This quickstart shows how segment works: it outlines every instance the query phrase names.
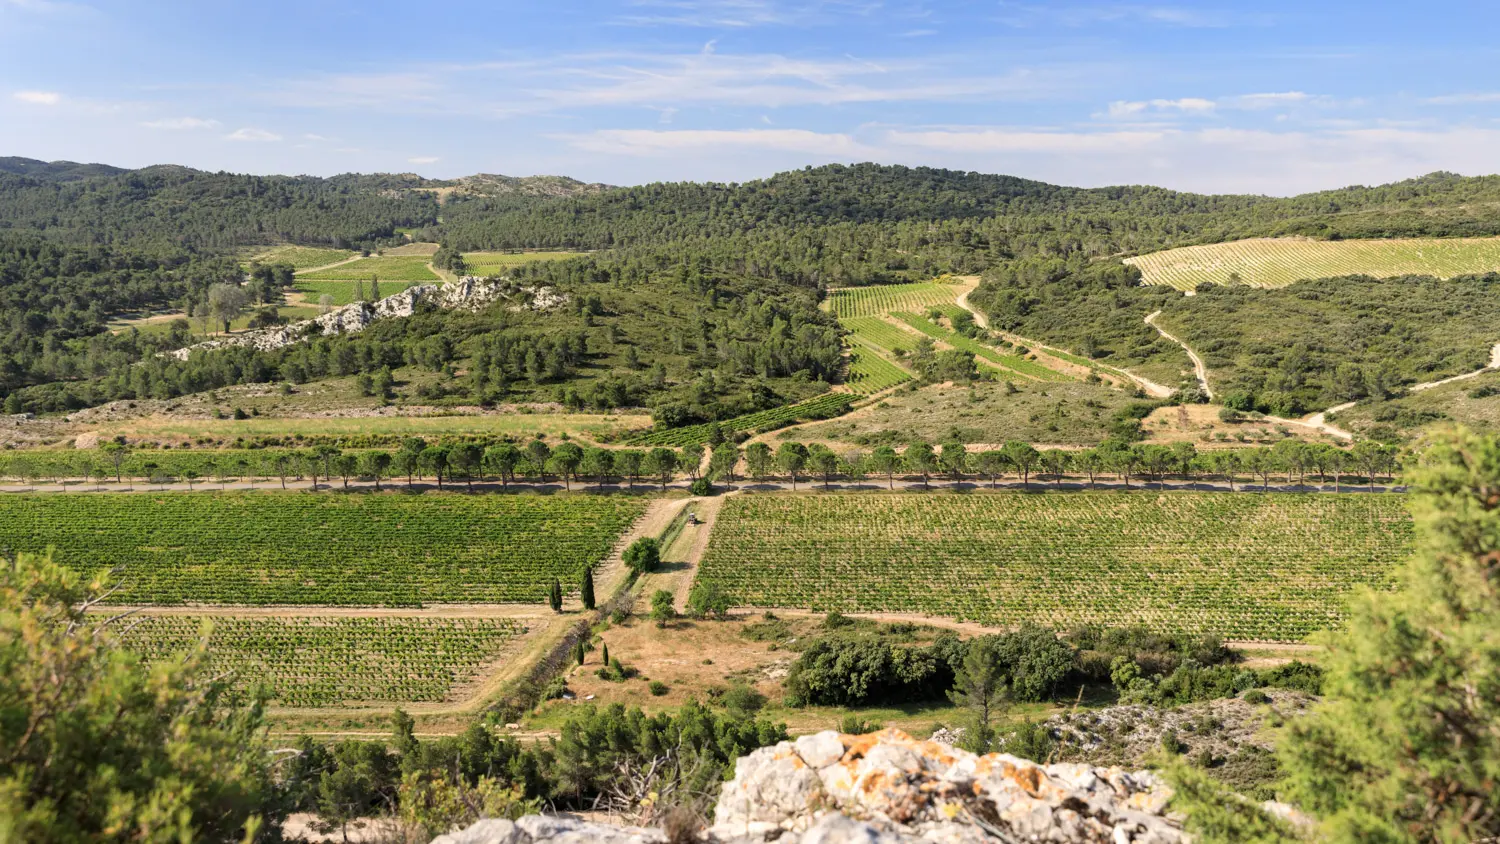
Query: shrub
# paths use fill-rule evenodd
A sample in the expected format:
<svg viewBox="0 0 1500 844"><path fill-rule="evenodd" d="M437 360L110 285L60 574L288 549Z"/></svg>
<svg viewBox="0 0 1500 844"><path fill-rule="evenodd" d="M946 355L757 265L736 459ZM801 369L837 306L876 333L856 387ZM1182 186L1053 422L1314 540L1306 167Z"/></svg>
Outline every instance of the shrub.
<svg viewBox="0 0 1500 844"><path fill-rule="evenodd" d="M651 599L651 618L657 622L658 627L664 627L670 622L675 619L677 615L674 604L675 599L673 593L664 589L655 591Z"/></svg>
<svg viewBox="0 0 1500 844"><path fill-rule="evenodd" d="M735 683L721 696L720 701L729 712L737 717L748 718L752 717L764 707L767 701L764 695L747 684L743 683Z"/></svg>
<svg viewBox="0 0 1500 844"><path fill-rule="evenodd" d="M660 681L651 681L648 686L649 691L654 696L663 696L667 694L669 690L668 686L664 683Z"/></svg>
<svg viewBox="0 0 1500 844"><path fill-rule="evenodd" d="M643 537L634 541L622 555L622 560L631 571L637 574L649 573L655 570L661 562L661 548L659 540L653 537Z"/></svg>
<svg viewBox="0 0 1500 844"><path fill-rule="evenodd" d="M692 482L689 487L690 493L695 496L709 496L713 494L714 488L710 480L704 477L700 477Z"/></svg>
<svg viewBox="0 0 1500 844"><path fill-rule="evenodd" d="M1251 689L1243 694L1242 699L1247 703L1255 705L1259 705L1269 703L1270 699L1264 692L1258 689Z"/></svg>
<svg viewBox="0 0 1500 844"><path fill-rule="evenodd" d="M712 614L721 619L727 618L732 605L730 598L718 584L699 582L694 585L689 595L687 603L688 611L692 617L700 619Z"/></svg>

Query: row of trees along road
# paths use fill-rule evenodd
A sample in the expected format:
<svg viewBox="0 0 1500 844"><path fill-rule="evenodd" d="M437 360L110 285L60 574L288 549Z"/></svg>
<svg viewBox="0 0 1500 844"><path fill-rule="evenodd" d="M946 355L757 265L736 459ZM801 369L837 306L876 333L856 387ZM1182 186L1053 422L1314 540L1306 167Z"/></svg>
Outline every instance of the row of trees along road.
<svg viewBox="0 0 1500 844"><path fill-rule="evenodd" d="M1287 439L1271 447L1198 451L1192 443L1132 444L1112 440L1085 450L1045 449L1015 440L995 449L972 451L957 441L937 445L916 441L899 450L891 446L837 452L823 444L753 442L743 448L730 444L637 450L585 447L566 440L554 447L538 439L522 443L434 445L413 437L396 450L345 450L332 446L215 456L212 452L131 451L123 442L106 443L98 452L15 453L0 457L0 475L27 481L79 477L123 483L127 477L150 483L180 478L185 481L276 478L284 489L289 481L341 479L345 489L351 480L383 481L404 478L408 486L431 477L440 487L459 480L470 490L474 482L496 479L501 483L562 481L566 488L590 482L598 489L611 484L654 484L663 489L677 479L734 483L743 476L758 481L783 479L794 486L811 477L829 485L835 480L883 479L893 488L897 478L920 479L925 488L935 476L957 483L976 478L993 484L1012 474L1028 489L1033 480L1060 485L1064 477L1086 478L1091 488L1102 476L1161 483L1169 477L1223 481L1233 490L1246 475L1267 489L1273 478L1301 486L1314 474L1321 486L1331 482L1338 492L1352 473L1372 487L1379 476L1395 472L1399 455L1395 449L1365 440L1348 449Z"/></svg>

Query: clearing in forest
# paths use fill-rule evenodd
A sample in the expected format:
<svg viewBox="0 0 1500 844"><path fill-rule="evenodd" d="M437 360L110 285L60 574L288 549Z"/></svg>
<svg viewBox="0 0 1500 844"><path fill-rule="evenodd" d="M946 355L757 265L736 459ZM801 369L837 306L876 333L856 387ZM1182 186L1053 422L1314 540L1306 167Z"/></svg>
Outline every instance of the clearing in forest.
<svg viewBox="0 0 1500 844"><path fill-rule="evenodd" d="M428 266L432 258L422 255L402 255L364 258L337 266L298 274L298 281L342 281L368 280L375 276L383 284L388 281L425 282L436 283L442 280Z"/></svg>
<svg viewBox="0 0 1500 844"><path fill-rule="evenodd" d="M1147 284L1166 285L1189 292L1202 283L1277 288L1302 280L1357 275L1385 278L1407 275L1423 275L1441 278L1500 271L1500 238L1418 238L1324 241L1295 238L1258 238L1215 244L1184 247L1125 259L1125 263L1139 267Z"/></svg>
<svg viewBox="0 0 1500 844"><path fill-rule="evenodd" d="M560 251L540 251L536 252L468 252L463 254L467 268L467 274L478 276L487 276L502 275L515 266L533 262L559 260L576 257L583 253Z"/></svg>
<svg viewBox="0 0 1500 844"><path fill-rule="evenodd" d="M1007 626L1031 622L1059 629L1088 624L1213 633L1236 639L1295 641L1342 622L1349 593L1361 586L1388 587L1394 567L1410 552L1412 529L1404 497L1377 495L1238 495L1211 493L1025 495L981 493L961 496L888 494L746 495L725 499L698 577L726 588L738 604L823 611L919 613Z"/></svg>

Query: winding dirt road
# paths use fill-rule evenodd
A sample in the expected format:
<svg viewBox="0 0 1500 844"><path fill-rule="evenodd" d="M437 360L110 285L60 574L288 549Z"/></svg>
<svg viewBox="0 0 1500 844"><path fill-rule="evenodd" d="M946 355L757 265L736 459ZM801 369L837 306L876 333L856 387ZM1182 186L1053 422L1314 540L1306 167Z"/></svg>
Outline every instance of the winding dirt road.
<svg viewBox="0 0 1500 844"><path fill-rule="evenodd" d="M1166 331L1156 324L1155 320L1161 315L1162 311L1158 310L1145 317L1145 323L1153 328L1164 338L1179 345L1189 357L1194 367L1195 375L1201 389L1211 403L1214 398L1214 394L1209 384L1207 368L1200 356L1184 342Z"/></svg>

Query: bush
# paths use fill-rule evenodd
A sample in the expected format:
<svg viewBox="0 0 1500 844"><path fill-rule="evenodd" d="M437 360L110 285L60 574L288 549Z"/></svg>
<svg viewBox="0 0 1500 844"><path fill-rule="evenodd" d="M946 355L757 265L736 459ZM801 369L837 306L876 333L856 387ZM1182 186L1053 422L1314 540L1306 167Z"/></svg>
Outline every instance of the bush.
<svg viewBox="0 0 1500 844"><path fill-rule="evenodd" d="M721 695L720 702L734 716L747 719L752 717L764 707L767 701L764 695L747 684L743 683L735 683Z"/></svg>
<svg viewBox="0 0 1500 844"><path fill-rule="evenodd" d="M675 608L675 598L672 592L663 589L655 592L651 599L651 618L657 622L658 627L663 627L676 618L677 614Z"/></svg>
<svg viewBox="0 0 1500 844"><path fill-rule="evenodd" d="M660 681L651 681L648 686L650 693L654 696L663 696L667 694L669 690L668 686L664 683Z"/></svg>
<svg viewBox="0 0 1500 844"><path fill-rule="evenodd" d="M622 560L629 569L636 574L640 574L652 572L661 564L661 548L659 540L653 537L642 537L633 542L622 555Z"/></svg>
<svg viewBox="0 0 1500 844"><path fill-rule="evenodd" d="M1252 689L1243 694L1242 699L1247 703L1255 705L1265 704L1270 702L1269 696L1259 689Z"/></svg>
<svg viewBox="0 0 1500 844"><path fill-rule="evenodd" d="M721 619L727 618L732 605L729 596L716 584L699 581L694 586L689 595L687 603L688 611L692 617L700 619L712 614Z"/></svg>
<svg viewBox="0 0 1500 844"><path fill-rule="evenodd" d="M695 496L711 496L714 492L714 488L710 480L704 477L700 477L692 482L689 487L690 493Z"/></svg>
<svg viewBox="0 0 1500 844"><path fill-rule="evenodd" d="M940 698L954 683L954 665L962 660L965 647L953 634L946 634L928 647L896 645L877 639L839 635L813 641L793 663L785 682L788 706L831 705L853 706L880 702L899 703Z"/></svg>

